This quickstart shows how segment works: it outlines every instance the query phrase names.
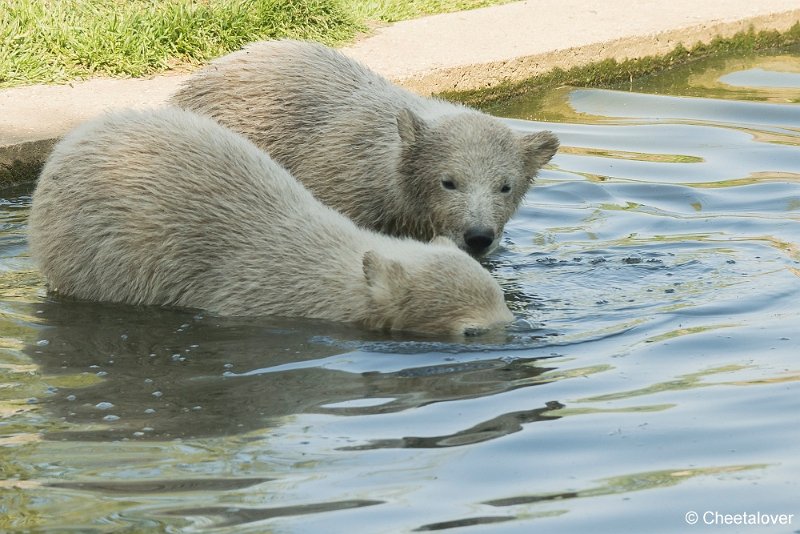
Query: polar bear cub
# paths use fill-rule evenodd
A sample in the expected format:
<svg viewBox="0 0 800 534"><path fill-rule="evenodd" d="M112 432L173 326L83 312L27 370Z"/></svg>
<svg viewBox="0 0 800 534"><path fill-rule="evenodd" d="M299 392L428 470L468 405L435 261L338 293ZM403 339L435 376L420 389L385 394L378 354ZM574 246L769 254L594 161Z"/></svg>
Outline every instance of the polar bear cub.
<svg viewBox="0 0 800 534"><path fill-rule="evenodd" d="M169 107L156 110L115 112L81 125L58 143L46 163L33 195L29 226L30 252L55 292L79 298L147 305L164 305L206 309L219 314L296 316L359 323L372 329L413 331L426 334L472 334L512 320L500 286L480 264L444 237L425 243L383 235L360 227L340 213L322 204L281 166L244 137L194 113Z"/></svg>
<svg viewBox="0 0 800 534"><path fill-rule="evenodd" d="M187 80L171 101L177 105L209 116L245 136L267 152L324 203L344 213L360 225L394 236L407 236L426 241L437 235L447 236L476 257L490 252L501 239L505 224L516 211L538 171L554 156L560 142L549 130L521 136L496 118L465 106L410 93L333 48L314 43L286 40L255 43L221 58Z"/></svg>

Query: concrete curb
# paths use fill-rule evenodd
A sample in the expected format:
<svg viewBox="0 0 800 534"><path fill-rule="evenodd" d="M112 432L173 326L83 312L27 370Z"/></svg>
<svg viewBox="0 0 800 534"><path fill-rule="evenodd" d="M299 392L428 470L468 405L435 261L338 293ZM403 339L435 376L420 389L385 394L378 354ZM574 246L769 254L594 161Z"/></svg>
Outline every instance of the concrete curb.
<svg viewBox="0 0 800 534"><path fill-rule="evenodd" d="M99 78L67 85L54 86L40 85L13 88L0 91L0 186L34 180L47 156L58 138L79 124L107 110L129 107L149 107L163 104L187 76L168 75L144 79L115 79Z"/></svg>
<svg viewBox="0 0 800 534"><path fill-rule="evenodd" d="M565 70L609 59L620 61L627 59L636 59L648 56L663 56L673 51L680 44L688 47L700 43L707 44L716 38L728 38L751 29L755 31L776 31L784 33L800 20L800 9L792 11L713 25L698 25L650 35L628 37L529 56L519 57L504 61L441 69L397 79L396 82L412 90L427 94L436 94L448 91L460 92L493 87L502 83L523 81L549 72L557 68Z"/></svg>
<svg viewBox="0 0 800 534"><path fill-rule="evenodd" d="M342 50L390 79L413 90L425 94L485 88L538 76L556 68L567 69L609 59L623 60L670 53L679 44L689 46L750 29L786 31L800 21L800 7L795 0L709 0L701 4L693 0L641 0L633 10L627 2L615 0L598 4L592 0L528 0L504 5L401 22L378 30L375 34ZM0 90L0 186L33 180L57 139L78 124L105 111L127 107L161 106L186 78L186 74L159 76L149 79L94 79L63 86L33 86Z"/></svg>

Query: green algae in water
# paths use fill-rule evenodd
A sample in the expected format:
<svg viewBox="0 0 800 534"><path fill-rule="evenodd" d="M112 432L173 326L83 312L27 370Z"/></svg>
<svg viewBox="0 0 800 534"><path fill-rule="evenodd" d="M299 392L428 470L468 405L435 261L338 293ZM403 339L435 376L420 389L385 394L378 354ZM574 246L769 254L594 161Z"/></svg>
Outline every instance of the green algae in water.
<svg viewBox="0 0 800 534"><path fill-rule="evenodd" d="M762 53L771 54L774 49L785 49L789 55L795 55L800 41L800 22L789 30L783 33L773 31L741 32L730 38L717 38L708 44L699 43L689 49L680 44L669 54L622 61L608 60L567 70L558 68L548 73L519 82L501 84L492 88L458 92L443 92L441 96L476 106L491 113L503 116L525 117L531 120L555 120L537 112L551 108L543 101L549 93L561 87L635 88L634 84L645 86L653 83L652 78L657 77L660 81L655 84L668 94L682 94L687 85L681 82L681 77L687 72L702 72L706 61L713 65L726 59L755 57ZM521 113L517 100L524 100L525 112Z"/></svg>

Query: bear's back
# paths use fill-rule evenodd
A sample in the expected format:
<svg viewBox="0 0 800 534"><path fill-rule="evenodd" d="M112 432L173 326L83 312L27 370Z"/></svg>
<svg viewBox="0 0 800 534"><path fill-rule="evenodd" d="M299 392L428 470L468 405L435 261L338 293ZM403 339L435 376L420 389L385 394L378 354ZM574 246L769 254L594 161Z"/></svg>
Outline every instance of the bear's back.
<svg viewBox="0 0 800 534"><path fill-rule="evenodd" d="M207 119L175 108L151 112L128 111L107 116L83 125L65 137L56 147L44 167L34 195L29 228L30 250L54 289L84 298L142 303L192 305L191 300L210 291L210 285L219 284L220 271L240 250L260 246L265 269L281 260L277 252L286 236L309 241L303 249L325 251L320 242L330 241L331 234L351 234L353 223L321 204L283 168L242 137Z"/></svg>

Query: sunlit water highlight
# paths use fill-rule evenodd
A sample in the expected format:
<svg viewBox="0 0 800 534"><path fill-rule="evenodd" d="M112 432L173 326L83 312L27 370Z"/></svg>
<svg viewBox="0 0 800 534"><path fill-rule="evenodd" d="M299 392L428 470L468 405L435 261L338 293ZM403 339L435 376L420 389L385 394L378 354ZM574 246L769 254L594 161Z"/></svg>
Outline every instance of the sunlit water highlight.
<svg viewBox="0 0 800 534"><path fill-rule="evenodd" d="M392 532L460 529L471 532L673 532L687 530L686 512L703 512L796 514L791 525L749 527L759 532L800 530L800 386L800 56L793 50L750 58L710 60L632 84L628 91L565 89L494 109L519 130L553 129L564 145L507 229L503 246L485 262L502 284L520 321L505 334L457 345L444 341L395 338L313 321L220 319L197 313L51 300L26 253L25 228L30 188L3 191L0 219L0 531L47 529L89 532Z"/></svg>

